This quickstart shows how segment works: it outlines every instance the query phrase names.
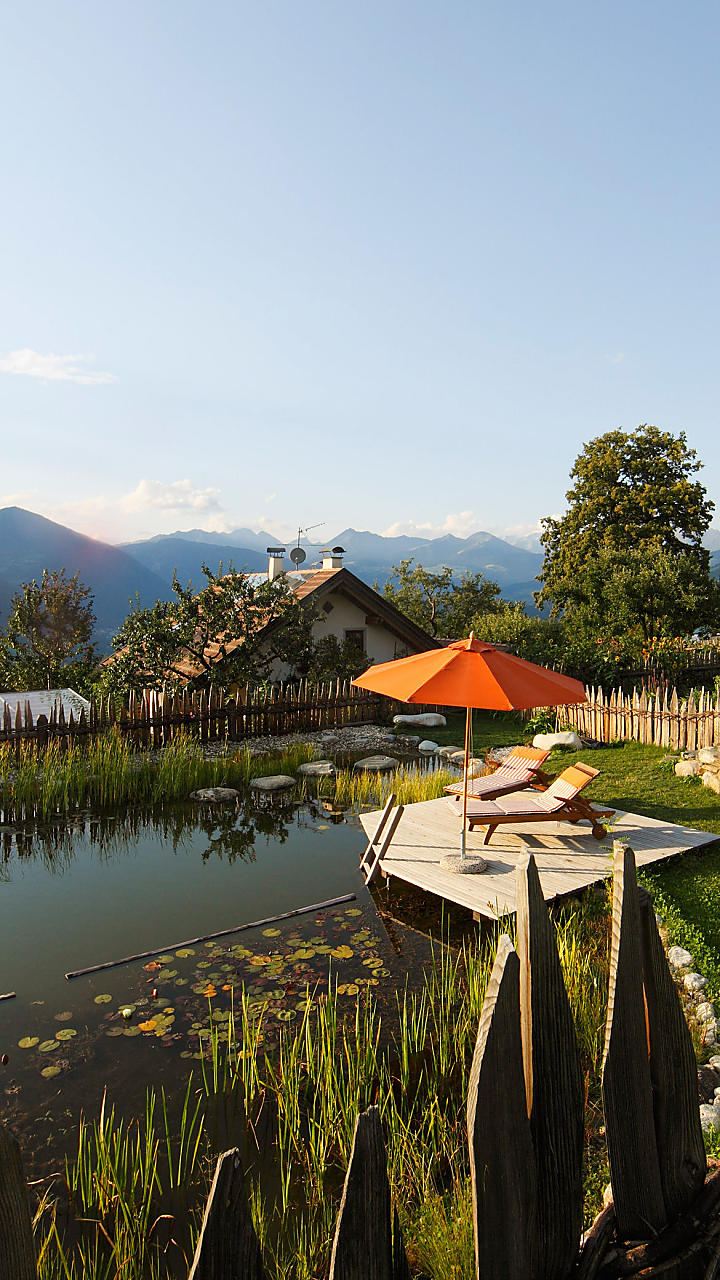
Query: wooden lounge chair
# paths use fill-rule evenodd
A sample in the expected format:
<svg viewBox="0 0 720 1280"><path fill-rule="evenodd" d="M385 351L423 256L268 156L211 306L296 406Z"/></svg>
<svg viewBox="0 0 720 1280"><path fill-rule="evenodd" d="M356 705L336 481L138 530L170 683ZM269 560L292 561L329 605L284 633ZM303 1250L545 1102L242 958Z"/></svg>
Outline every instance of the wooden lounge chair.
<svg viewBox="0 0 720 1280"><path fill-rule="evenodd" d="M467 787L468 798L486 799L491 800L499 796L539 784L541 789L548 785L551 780L549 776L542 771L541 766L550 754L549 750L517 745L493 773L468 780ZM463 795L464 785L462 780L444 788L445 792L459 800Z"/></svg>
<svg viewBox="0 0 720 1280"><path fill-rule="evenodd" d="M506 795L495 800L474 800L468 803L467 819L470 830L477 826L488 826L483 843L487 844L497 827L503 824L522 824L526 822L568 821L574 824L584 819L592 823L592 835L599 840L608 834L600 819L611 816L615 811L607 808L595 808L578 794L600 772L580 762L565 769L545 791L536 793L528 791Z"/></svg>

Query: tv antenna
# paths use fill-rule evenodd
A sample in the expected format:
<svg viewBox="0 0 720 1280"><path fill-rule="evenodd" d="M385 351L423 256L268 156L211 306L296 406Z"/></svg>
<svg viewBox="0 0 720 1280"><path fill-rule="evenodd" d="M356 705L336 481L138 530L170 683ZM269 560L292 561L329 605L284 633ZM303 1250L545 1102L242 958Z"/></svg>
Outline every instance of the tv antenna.
<svg viewBox="0 0 720 1280"><path fill-rule="evenodd" d="M305 561L306 557L306 552L300 545L301 537L305 535L316 528L323 526L325 522L319 522L314 525L303 528L298 527L297 545L291 549L289 555L291 560L296 567Z"/></svg>

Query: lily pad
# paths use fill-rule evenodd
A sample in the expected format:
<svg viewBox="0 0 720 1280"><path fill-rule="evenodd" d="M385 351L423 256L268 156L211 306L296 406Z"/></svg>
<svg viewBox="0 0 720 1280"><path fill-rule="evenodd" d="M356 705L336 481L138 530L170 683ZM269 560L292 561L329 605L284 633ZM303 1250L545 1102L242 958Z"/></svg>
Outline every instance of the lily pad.
<svg viewBox="0 0 720 1280"><path fill-rule="evenodd" d="M140 1029L138 1025L133 1025L123 1029L123 1035L128 1037L132 1037L136 1036L140 1034Z"/></svg>
<svg viewBox="0 0 720 1280"><path fill-rule="evenodd" d="M70 1028L61 1028L56 1034L56 1039L59 1041L66 1041L72 1039L77 1035L77 1030Z"/></svg>
<svg viewBox="0 0 720 1280"><path fill-rule="evenodd" d="M139 1030L145 1032L151 1031L155 1029L157 1025L157 1018L151 1018L146 1021L139 1024L138 1025Z"/></svg>
<svg viewBox="0 0 720 1280"><path fill-rule="evenodd" d="M38 1052L44 1053L53 1051L59 1047L59 1042L55 1039L44 1041L39 1045Z"/></svg>
<svg viewBox="0 0 720 1280"><path fill-rule="evenodd" d="M352 948L344 944L331 949L331 955L337 959L342 959L351 958L354 953Z"/></svg>
<svg viewBox="0 0 720 1280"><path fill-rule="evenodd" d="M293 1009L278 1009L275 1014L279 1020L284 1022L294 1020L297 1016L297 1012Z"/></svg>
<svg viewBox="0 0 720 1280"><path fill-rule="evenodd" d="M261 954L252 956L250 960L250 964L256 967L260 967L268 965L272 963L270 956Z"/></svg>
<svg viewBox="0 0 720 1280"><path fill-rule="evenodd" d="M263 936L270 937L275 937L280 936L281 930L274 927L273 927L262 930Z"/></svg>
<svg viewBox="0 0 720 1280"><path fill-rule="evenodd" d="M175 954L177 958L186 958L195 954L195 950L189 947L179 949Z"/></svg>
<svg viewBox="0 0 720 1280"><path fill-rule="evenodd" d="M66 1010L54 1015L54 1020L61 1022L69 1021L73 1016L71 1011Z"/></svg>
<svg viewBox="0 0 720 1280"><path fill-rule="evenodd" d="M337 987L338 994L345 995L357 995L360 989L356 983L345 983L347 984L342 984Z"/></svg>
<svg viewBox="0 0 720 1280"><path fill-rule="evenodd" d="M104 1004L108 1003L112 1001L112 995L105 993L97 995L94 999L95 1004Z"/></svg>
<svg viewBox="0 0 720 1280"><path fill-rule="evenodd" d="M43 1077L47 1078L51 1078L59 1074L61 1070L60 1066L49 1066L42 1069L40 1073Z"/></svg>
<svg viewBox="0 0 720 1280"><path fill-rule="evenodd" d="M361 909L357 908L348 908L345 913L347 916L354 917L360 916L363 914Z"/></svg>
<svg viewBox="0 0 720 1280"><path fill-rule="evenodd" d="M166 965L172 962L173 958L173 954L162 954L157 957L158 962L162 965Z"/></svg>
<svg viewBox="0 0 720 1280"><path fill-rule="evenodd" d="M117 1037L123 1035L124 1029L119 1026L115 1026L108 1029L105 1034L109 1037Z"/></svg>
<svg viewBox="0 0 720 1280"><path fill-rule="evenodd" d="M18 1041L18 1045L20 1048L27 1049L33 1048L39 1044L39 1037L25 1037Z"/></svg>

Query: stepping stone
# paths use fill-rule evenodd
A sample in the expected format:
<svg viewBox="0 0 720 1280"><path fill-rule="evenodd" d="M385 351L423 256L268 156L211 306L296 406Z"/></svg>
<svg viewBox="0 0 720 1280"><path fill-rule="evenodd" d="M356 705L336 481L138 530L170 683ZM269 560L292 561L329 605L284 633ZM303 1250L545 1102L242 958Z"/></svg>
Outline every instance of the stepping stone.
<svg viewBox="0 0 720 1280"><path fill-rule="evenodd" d="M381 755L374 755L356 762L354 766L354 770L380 772L397 769L399 762L397 758Z"/></svg>
<svg viewBox="0 0 720 1280"><path fill-rule="evenodd" d="M199 789L191 793L189 798L192 800L215 803L227 803L236 801L239 797L240 793L237 789L224 787L210 787Z"/></svg>
<svg viewBox="0 0 720 1280"><path fill-rule="evenodd" d="M250 782L251 788L266 792L271 792L291 788L296 785L295 779L286 775L269 775L255 778Z"/></svg>
<svg viewBox="0 0 720 1280"><path fill-rule="evenodd" d="M419 743L418 750L425 753L434 753L438 751L438 744L431 740L424 740Z"/></svg>
<svg viewBox="0 0 720 1280"><path fill-rule="evenodd" d="M331 761L321 760L301 764L298 768L298 773L306 776L313 777L334 776L336 771L335 766Z"/></svg>

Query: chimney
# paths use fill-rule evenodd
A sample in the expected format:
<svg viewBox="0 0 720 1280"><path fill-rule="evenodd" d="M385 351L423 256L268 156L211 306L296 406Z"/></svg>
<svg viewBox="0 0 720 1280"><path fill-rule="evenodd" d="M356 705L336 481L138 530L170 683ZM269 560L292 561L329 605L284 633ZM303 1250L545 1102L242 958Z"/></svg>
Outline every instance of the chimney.
<svg viewBox="0 0 720 1280"><path fill-rule="evenodd" d="M324 549L320 552L322 559L322 570L338 569L343 567L343 560L344 550L341 546L337 546L330 549Z"/></svg>
<svg viewBox="0 0 720 1280"><path fill-rule="evenodd" d="M268 564L268 583L276 580L284 571L284 565L285 547L270 547L266 548L269 559Z"/></svg>

